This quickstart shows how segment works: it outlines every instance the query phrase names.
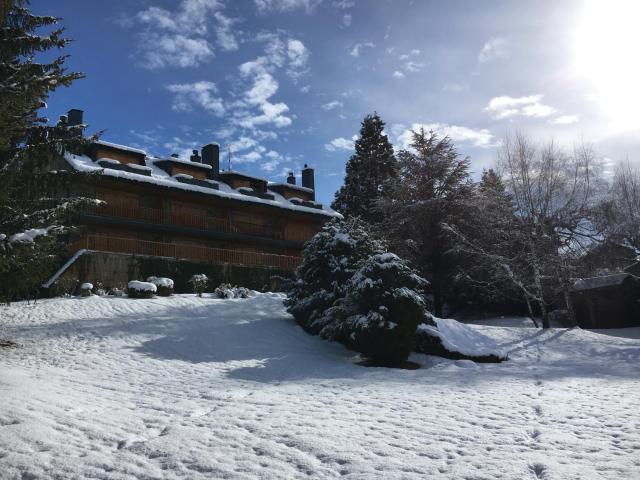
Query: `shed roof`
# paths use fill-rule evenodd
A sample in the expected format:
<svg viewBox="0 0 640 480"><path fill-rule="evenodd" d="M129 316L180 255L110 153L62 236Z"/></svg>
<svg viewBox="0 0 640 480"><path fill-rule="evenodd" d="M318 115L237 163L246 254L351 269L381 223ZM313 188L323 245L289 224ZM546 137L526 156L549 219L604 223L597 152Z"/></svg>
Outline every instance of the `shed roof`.
<svg viewBox="0 0 640 480"><path fill-rule="evenodd" d="M619 285L623 283L627 278L631 277L636 278L629 273L619 273L617 274L581 279L575 282L573 289L577 291L596 289Z"/></svg>

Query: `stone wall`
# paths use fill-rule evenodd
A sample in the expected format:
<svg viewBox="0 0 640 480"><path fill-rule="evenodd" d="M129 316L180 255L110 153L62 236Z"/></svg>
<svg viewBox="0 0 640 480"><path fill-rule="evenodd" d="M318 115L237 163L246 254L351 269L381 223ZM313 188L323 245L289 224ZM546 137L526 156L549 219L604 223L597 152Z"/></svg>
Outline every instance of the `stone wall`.
<svg viewBox="0 0 640 480"><path fill-rule="evenodd" d="M79 282L102 283L105 288L125 288L129 280L145 280L148 276L168 277L174 280L176 293L191 293L192 289L188 281L193 274L205 273L210 279L209 289L214 289L221 283L229 283L261 291L279 291L283 278L293 278L292 272L273 268L232 265L227 264L219 265L193 262L162 257L152 257L96 252L87 252L79 257L77 261L63 273L57 283L59 285L69 285L74 279ZM57 294L56 288L52 286L51 295Z"/></svg>

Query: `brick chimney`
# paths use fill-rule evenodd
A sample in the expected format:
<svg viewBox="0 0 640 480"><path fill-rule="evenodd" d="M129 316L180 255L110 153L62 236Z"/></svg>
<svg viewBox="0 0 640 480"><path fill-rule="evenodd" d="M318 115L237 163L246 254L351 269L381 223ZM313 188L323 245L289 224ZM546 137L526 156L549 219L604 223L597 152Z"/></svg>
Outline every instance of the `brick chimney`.
<svg viewBox="0 0 640 480"><path fill-rule="evenodd" d="M294 172L289 172L286 181L288 184L295 185L296 183L296 179L293 173Z"/></svg>
<svg viewBox="0 0 640 480"><path fill-rule="evenodd" d="M315 202L315 188L314 173L314 169L309 167L305 163L302 173L302 186L313 190L312 198Z"/></svg>
<svg viewBox="0 0 640 480"><path fill-rule="evenodd" d="M211 143L202 147L201 153L202 163L209 165L213 168L210 173L210 179L216 179L219 175L220 168L219 165L219 145L215 143Z"/></svg>
<svg viewBox="0 0 640 480"><path fill-rule="evenodd" d="M83 123L83 111L78 109L70 109L67 114L67 125L69 126L73 126L82 125Z"/></svg>

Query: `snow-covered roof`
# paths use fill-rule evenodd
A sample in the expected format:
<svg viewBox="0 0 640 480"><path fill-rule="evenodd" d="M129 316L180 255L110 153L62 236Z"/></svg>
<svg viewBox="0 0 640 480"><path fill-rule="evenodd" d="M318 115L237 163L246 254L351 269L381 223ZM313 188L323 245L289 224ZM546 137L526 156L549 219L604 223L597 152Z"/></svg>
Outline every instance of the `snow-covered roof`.
<svg viewBox="0 0 640 480"><path fill-rule="evenodd" d="M241 172L231 170L227 170L225 171L220 171L218 175L221 176L233 176L235 175L255 180L262 182L266 182L266 180L262 178Z"/></svg>
<svg viewBox="0 0 640 480"><path fill-rule="evenodd" d="M314 190L307 187L302 186L294 184L285 183L269 182L267 187L284 187L305 192L312 193L314 192Z"/></svg>
<svg viewBox="0 0 640 480"><path fill-rule="evenodd" d="M629 277L633 277L633 275L626 273L618 273L618 274L582 279L576 281L573 288L577 291L601 288L606 287L620 285Z"/></svg>
<svg viewBox="0 0 640 480"><path fill-rule="evenodd" d="M158 166L153 163L159 159L146 157L146 165L151 168L151 175L146 175L100 166L86 155L76 155L65 151L64 158L75 170L90 173L101 172L102 175L114 178L118 178L170 188L188 191L255 204L263 204L294 211L330 217L342 217L339 213L324 205L321 209L294 204L275 191L270 190L267 192L275 198L272 199L262 198L251 196L238 192L223 182L219 182L219 189L216 189L194 184L180 182L176 177L172 177ZM219 172L223 174L236 174L262 181L266 180L237 172Z"/></svg>
<svg viewBox="0 0 640 480"><path fill-rule="evenodd" d="M152 158L147 158L147 161L155 163L164 162L168 162L180 164L192 167L201 168L211 170L213 166L206 164L197 162L193 162L189 160L182 159L174 157L168 158L158 158L154 157Z"/></svg>
<svg viewBox="0 0 640 480"><path fill-rule="evenodd" d="M98 140L93 143L100 145L130 152L145 155L146 157L147 153L143 150L132 147L122 145L102 140Z"/></svg>

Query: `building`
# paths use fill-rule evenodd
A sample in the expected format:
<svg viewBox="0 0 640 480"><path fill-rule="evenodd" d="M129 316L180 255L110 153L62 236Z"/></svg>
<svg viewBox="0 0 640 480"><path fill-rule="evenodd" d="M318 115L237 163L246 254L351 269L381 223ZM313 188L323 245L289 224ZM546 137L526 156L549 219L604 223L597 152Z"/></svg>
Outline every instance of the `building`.
<svg viewBox="0 0 640 480"><path fill-rule="evenodd" d="M79 233L71 240L70 259L44 286L49 287L66 279L103 283L106 287L126 285L127 280L154 275L172 276L178 290L188 288L186 282L192 273L207 273L216 282L227 281L261 289L275 275L290 275L299 263L303 245L329 220L340 215L316 201L314 170L306 165L301 174L302 185L297 185L293 173L281 184L236 171L221 171L219 145L212 143L194 151L189 161L172 156L166 158L154 157L141 150L100 140L95 142L81 155L66 152L55 161L55 168L90 173L76 192L102 201L78 212ZM81 125L83 112L71 109L66 121Z"/></svg>
<svg viewBox="0 0 640 480"><path fill-rule="evenodd" d="M628 273L620 273L611 275L578 280L574 285L571 295L571 299L576 316L576 321L581 328L618 328L640 326L640 278Z"/></svg>

